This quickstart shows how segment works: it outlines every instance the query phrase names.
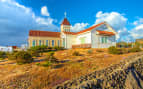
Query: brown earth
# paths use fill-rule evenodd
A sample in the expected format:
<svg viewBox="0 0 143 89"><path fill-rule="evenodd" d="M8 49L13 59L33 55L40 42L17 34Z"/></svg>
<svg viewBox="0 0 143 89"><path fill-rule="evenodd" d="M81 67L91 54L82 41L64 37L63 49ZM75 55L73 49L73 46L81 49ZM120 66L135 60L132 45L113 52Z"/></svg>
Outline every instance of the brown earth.
<svg viewBox="0 0 143 89"><path fill-rule="evenodd" d="M95 71L104 69L115 64L117 64L125 60L129 56L137 54L135 53L131 53L120 55L116 55L108 54L107 49L92 49L93 52L92 53L88 53L88 50L90 49L71 49L73 50L69 50L57 51L54 56L60 61L60 63L54 64L51 65L53 66L47 67L38 66L35 64L39 61L28 64L20 65L14 64L16 63L12 61L0 62L0 88L5 89L16 89L14 88L23 89L45 89L49 88L49 89L58 84L60 84L67 80L74 79L72 78L77 78L84 75L89 74ZM78 51L81 55L82 56L72 56L72 54L74 51ZM44 59L45 57L44 55L43 57L35 58L38 60ZM42 63L45 61L42 61L38 63ZM45 56L48 53L44 53Z"/></svg>

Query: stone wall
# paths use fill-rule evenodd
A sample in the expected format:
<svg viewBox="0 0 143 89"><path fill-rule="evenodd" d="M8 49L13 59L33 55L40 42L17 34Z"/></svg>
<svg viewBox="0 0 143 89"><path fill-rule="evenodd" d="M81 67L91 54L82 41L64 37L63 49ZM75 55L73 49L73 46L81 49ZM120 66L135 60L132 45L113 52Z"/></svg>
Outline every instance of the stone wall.
<svg viewBox="0 0 143 89"><path fill-rule="evenodd" d="M58 85L52 88L55 89L143 89L143 54L142 52L135 55L130 56L125 60L118 64L113 65L105 69L98 71L96 71L92 73L85 76L82 76L77 79L70 80Z"/></svg>

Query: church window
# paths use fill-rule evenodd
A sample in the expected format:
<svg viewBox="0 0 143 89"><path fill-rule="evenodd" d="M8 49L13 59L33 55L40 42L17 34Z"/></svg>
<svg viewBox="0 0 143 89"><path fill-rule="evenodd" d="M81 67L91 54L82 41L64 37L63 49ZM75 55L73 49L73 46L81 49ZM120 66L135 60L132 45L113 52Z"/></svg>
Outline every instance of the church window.
<svg viewBox="0 0 143 89"><path fill-rule="evenodd" d="M81 44L85 44L85 37L81 37L83 38L80 38Z"/></svg>
<svg viewBox="0 0 143 89"><path fill-rule="evenodd" d="M58 40L58 46L60 46L60 40Z"/></svg>
<svg viewBox="0 0 143 89"><path fill-rule="evenodd" d="M33 39L32 46L36 46L36 41L34 40Z"/></svg>
<svg viewBox="0 0 143 89"><path fill-rule="evenodd" d="M49 44L48 40L46 40L46 46L50 45Z"/></svg>
<svg viewBox="0 0 143 89"><path fill-rule="evenodd" d="M101 43L107 43L108 39L108 37L101 37Z"/></svg>
<svg viewBox="0 0 143 89"><path fill-rule="evenodd" d="M54 40L52 40L52 46L54 46Z"/></svg>
<svg viewBox="0 0 143 89"><path fill-rule="evenodd" d="M39 46L43 45L42 44L42 41L40 39L39 41Z"/></svg>

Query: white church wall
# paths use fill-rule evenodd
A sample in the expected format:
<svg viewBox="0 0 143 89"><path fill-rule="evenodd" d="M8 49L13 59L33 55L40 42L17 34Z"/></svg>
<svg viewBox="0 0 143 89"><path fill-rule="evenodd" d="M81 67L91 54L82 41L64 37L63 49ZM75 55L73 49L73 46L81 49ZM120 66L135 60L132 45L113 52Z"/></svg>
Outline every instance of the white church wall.
<svg viewBox="0 0 143 89"><path fill-rule="evenodd" d="M85 44L91 44L91 32L90 31L88 32L82 33L78 35L77 34L76 41L76 45L82 44L81 43L81 42L80 38L85 37Z"/></svg>
<svg viewBox="0 0 143 89"><path fill-rule="evenodd" d="M71 47L72 49L72 46L75 42L75 36L73 35L66 35L66 48L70 49Z"/></svg>
<svg viewBox="0 0 143 89"><path fill-rule="evenodd" d="M101 43L101 39L102 35L98 35L96 32L96 30L108 31L113 32L111 28L109 28L105 25L101 25L103 26L97 27L97 28L92 30L91 33L91 38L92 48L107 48L111 46L116 46L116 39L115 38L117 37L113 36L106 36L108 37L107 42L108 43Z"/></svg>

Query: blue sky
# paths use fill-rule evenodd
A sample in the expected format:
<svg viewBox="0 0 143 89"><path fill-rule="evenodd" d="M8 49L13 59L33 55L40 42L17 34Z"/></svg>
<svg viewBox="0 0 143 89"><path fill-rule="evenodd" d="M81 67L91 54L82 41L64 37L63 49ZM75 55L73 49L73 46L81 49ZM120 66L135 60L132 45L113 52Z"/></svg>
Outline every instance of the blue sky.
<svg viewBox="0 0 143 89"><path fill-rule="evenodd" d="M141 0L0 0L0 39L0 45L15 45L20 46L21 44L25 44L27 41L28 35L28 31L31 29L41 30L54 31L60 31L60 24L64 17L64 13L66 10L67 14L67 17L72 25L72 31L77 31L82 30L100 22L105 21L109 23L118 33L118 41L133 41L138 38L143 38L143 14L142 10L143 6L142 5L143 1Z"/></svg>

